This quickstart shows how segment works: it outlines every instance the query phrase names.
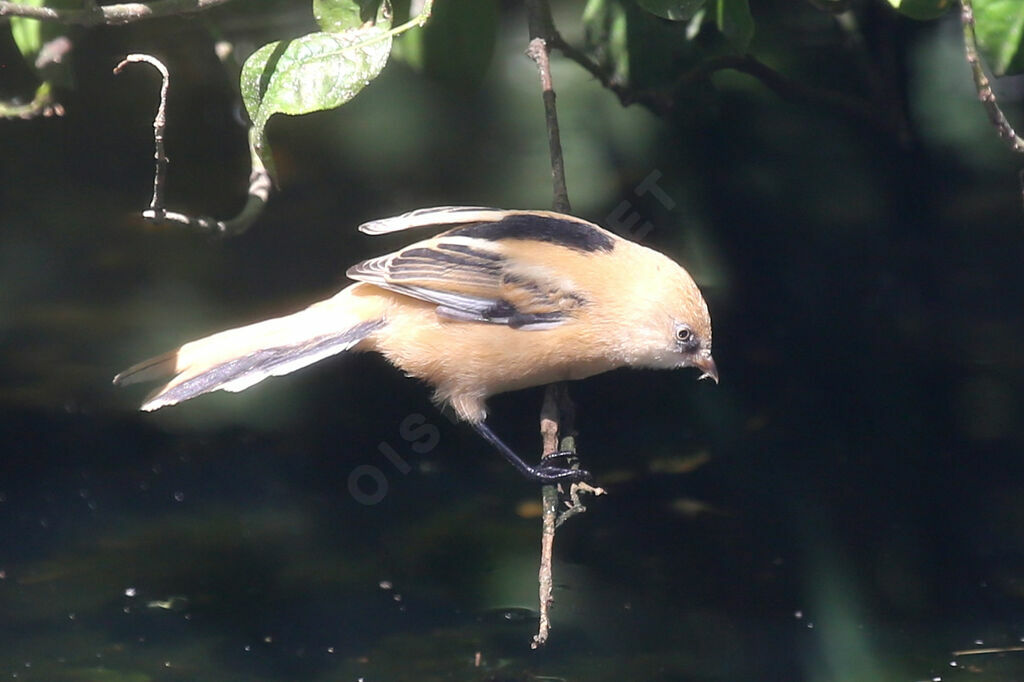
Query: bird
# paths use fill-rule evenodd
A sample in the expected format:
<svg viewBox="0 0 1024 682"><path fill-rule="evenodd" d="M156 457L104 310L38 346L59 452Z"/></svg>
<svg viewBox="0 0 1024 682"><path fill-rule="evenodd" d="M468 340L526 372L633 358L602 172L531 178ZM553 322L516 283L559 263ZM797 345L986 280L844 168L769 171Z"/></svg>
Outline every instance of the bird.
<svg viewBox="0 0 1024 682"><path fill-rule="evenodd" d="M443 231L393 252L355 264L345 273L354 282L333 296L294 313L213 334L128 368L113 379L115 386L164 379L140 406L148 412L218 390L240 392L270 377L287 374L345 351L376 351L404 373L433 386L435 402L452 410L528 479L548 484L589 479L589 472L544 461L534 466L524 461L487 425L487 400L491 395L567 380L578 380L621 367L668 369L694 367L717 384L720 376L711 352L712 332L708 306L694 278L670 257L575 216L545 210L508 210L471 206L446 206L418 210L362 224L358 230L372 236L427 227Z"/></svg>

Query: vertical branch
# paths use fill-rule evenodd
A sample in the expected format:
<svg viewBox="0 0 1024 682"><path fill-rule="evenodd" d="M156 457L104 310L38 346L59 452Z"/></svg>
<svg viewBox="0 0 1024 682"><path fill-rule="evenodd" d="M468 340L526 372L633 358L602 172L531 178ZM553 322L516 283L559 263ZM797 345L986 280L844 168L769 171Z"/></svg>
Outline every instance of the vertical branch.
<svg viewBox="0 0 1024 682"><path fill-rule="evenodd" d="M576 483L571 486L569 506L560 512L562 495L558 485L547 485L542 487L542 540L539 576L539 626L530 648L536 649L547 641L550 631L550 608L553 602L552 590L553 586L552 560L555 531L565 520L576 514L584 512L586 508L579 500L579 491L599 495L605 492L601 489L592 487L585 483ZM574 430L575 407L571 400L565 382L547 385L540 417L540 425L543 447L543 456L548 457L558 453L575 452L575 438L571 435L566 435L560 439L560 434L572 434Z"/></svg>
<svg viewBox="0 0 1024 682"><path fill-rule="evenodd" d="M557 118L556 99L550 72L549 49L547 40L554 32L548 0L525 0L530 41L526 54L536 63L541 83L552 173L554 210L565 212L571 211L564 172L564 166ZM539 574L539 627L531 645L534 649L546 643L550 629L549 609L553 601L552 558L559 498L558 485L545 485L542 489L542 541ZM564 385L554 384L547 387L541 413L541 430L544 443L543 457L547 457L558 451L560 424L559 393L564 392Z"/></svg>
<svg viewBox="0 0 1024 682"><path fill-rule="evenodd" d="M553 184L553 209L565 213L571 212L566 183L555 96L550 67L550 46L561 41L554 27L548 0L525 0L530 40L526 53L536 64L541 84ZM585 507L579 503L579 490L599 495L602 491L583 484L573 484L569 490L570 499L567 510L559 514L562 492L558 485L545 485L542 489L542 541L539 574L539 627L531 646L535 649L545 644L550 632L550 608L552 604L552 562L555 531L558 525L572 514L584 511ZM564 382L547 386L540 418L544 457L575 452L575 442L571 435L575 410Z"/></svg>
<svg viewBox="0 0 1024 682"><path fill-rule="evenodd" d="M542 533L541 556L538 578L539 584L539 619L538 632L534 637L531 647L535 649L547 642L550 630L550 607L553 601L553 577L552 568L553 548L559 499L558 489L556 485L544 485L542 489ZM546 388L540 416L540 425L543 447L543 457L551 456L559 450L559 426L560 422L559 395L564 384L550 384Z"/></svg>
<svg viewBox="0 0 1024 682"><path fill-rule="evenodd" d="M546 39L541 37L532 37L526 54L536 63L541 82L552 172L553 192L553 209L567 214L571 210L566 183L556 104L556 95L552 85L549 56L550 52Z"/></svg>

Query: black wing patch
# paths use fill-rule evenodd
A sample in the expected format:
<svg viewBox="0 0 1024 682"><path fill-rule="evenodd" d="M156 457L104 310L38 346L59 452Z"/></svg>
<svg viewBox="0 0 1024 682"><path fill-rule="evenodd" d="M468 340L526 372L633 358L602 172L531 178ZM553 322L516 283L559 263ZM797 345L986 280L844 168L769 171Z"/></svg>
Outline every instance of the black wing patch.
<svg viewBox="0 0 1024 682"><path fill-rule="evenodd" d="M499 221L476 223L446 231L445 236L459 236L494 241L505 239L514 240L535 240L550 243L585 252L610 251L614 248L614 239L603 231L585 222L530 213L511 213Z"/></svg>

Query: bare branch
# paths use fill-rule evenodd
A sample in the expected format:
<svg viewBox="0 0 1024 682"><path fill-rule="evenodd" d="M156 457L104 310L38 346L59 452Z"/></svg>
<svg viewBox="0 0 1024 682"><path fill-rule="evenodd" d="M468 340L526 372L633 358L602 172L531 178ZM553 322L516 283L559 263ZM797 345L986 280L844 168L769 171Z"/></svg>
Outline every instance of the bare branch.
<svg viewBox="0 0 1024 682"><path fill-rule="evenodd" d="M966 59L971 69L979 99L986 110L992 124L996 129L999 135L1014 152L1024 152L1024 140L1016 133L999 106L990 81L986 75L982 66L978 50L972 0L961 0L961 19L963 28Z"/></svg>
<svg viewBox="0 0 1024 682"><path fill-rule="evenodd" d="M538 633L534 636L531 647L535 649L546 643L550 632L550 607L553 602L553 574L552 570L553 548L559 503L558 487L554 485L545 485L542 489L542 535L541 556L538 576L539 598L539 618ZM564 384L550 384L546 388L540 419L543 445L543 458L552 455L559 450L559 425L560 419L559 394L564 388Z"/></svg>
<svg viewBox="0 0 1024 682"><path fill-rule="evenodd" d="M170 80L168 70L157 58L146 54L130 54L113 69L117 75L130 63L148 63L158 70L162 77L159 105L153 123L154 132L155 162L153 193L149 207L142 214L143 218L159 225L173 223L221 236L234 236L247 230L260 215L268 199L272 183L271 177L256 152L250 135L250 157L252 166L247 202L238 215L226 221L204 216L195 217L166 209L163 196L168 162L164 145L164 133L166 125L166 103Z"/></svg>
<svg viewBox="0 0 1024 682"><path fill-rule="evenodd" d="M132 53L126 56L113 70L113 74L119 74L130 63L147 63L156 68L161 75L162 79L158 108L153 123L155 148L154 157L155 161L154 184L149 210L157 219L161 218L163 213L162 202L163 187L165 183L168 160L165 153L164 140L164 132L166 125L166 103L170 77L166 67L159 59L147 54Z"/></svg>
<svg viewBox="0 0 1024 682"><path fill-rule="evenodd" d="M556 32L549 45L586 70L606 88L616 94L624 107L636 103L642 104L658 115L664 116L670 112L675 104L676 93L687 86L708 78L720 70L734 70L752 76L785 100L828 106L860 119L886 131L899 133L898 128L889 116L884 115L868 102L841 92L807 86L776 71L751 55L724 55L708 59L678 77L671 86L663 90L635 89L616 81L610 71L578 48L568 43Z"/></svg>
<svg viewBox="0 0 1024 682"><path fill-rule="evenodd" d="M54 98L53 88L49 82L44 81L37 88L32 101L23 104L0 101L0 119L11 118L31 119L39 116L48 117L60 117L64 115L65 111L61 103Z"/></svg>
<svg viewBox="0 0 1024 682"><path fill-rule="evenodd" d="M550 51L548 41L557 35L547 0L527 0L526 4L530 41L526 54L536 63L541 83L552 171L553 189L553 206L556 211L567 213L571 211L565 178L564 165L556 107L556 95L552 84L549 59Z"/></svg>
<svg viewBox="0 0 1024 682"><path fill-rule="evenodd" d="M231 219L221 220L207 216L190 216L178 212L163 210L159 217L156 212L148 209L142 213L143 217L157 224L173 223L222 237L236 236L246 231L260 216L268 200L272 184L271 177L255 154L253 160L253 169L250 175L250 183L247 193L247 200L241 211Z"/></svg>
<svg viewBox="0 0 1024 682"><path fill-rule="evenodd" d="M560 133L555 102L556 96L552 84L550 72L549 51L543 38L532 38L527 53L536 64L541 80L552 172L553 192L553 209L563 213L569 213L571 209L567 191L564 168L564 160L561 150Z"/></svg>
<svg viewBox="0 0 1024 682"><path fill-rule="evenodd" d="M842 92L811 87L807 86L776 71L751 55L730 56L726 55L707 60L693 69L681 75L674 84L672 91L707 77L718 71L730 69L752 76L783 99L789 101L828 106L890 132L895 132L893 124L889 117L882 114L870 103Z"/></svg>
<svg viewBox="0 0 1024 682"><path fill-rule="evenodd" d="M0 0L0 17L9 16L16 16L89 27L100 25L122 25L145 19L199 12L225 3L230 0L156 0L148 4L135 2L102 6L91 3L83 9L59 9L31 6L4 0Z"/></svg>
<svg viewBox="0 0 1024 682"><path fill-rule="evenodd" d="M589 74L600 82L602 86L616 94L623 106L639 103L648 107L656 114L663 115L672 107L669 94L648 90L635 89L617 82L610 71L594 60L584 52L567 42L555 31L547 40L549 48L558 50L566 57L585 69Z"/></svg>

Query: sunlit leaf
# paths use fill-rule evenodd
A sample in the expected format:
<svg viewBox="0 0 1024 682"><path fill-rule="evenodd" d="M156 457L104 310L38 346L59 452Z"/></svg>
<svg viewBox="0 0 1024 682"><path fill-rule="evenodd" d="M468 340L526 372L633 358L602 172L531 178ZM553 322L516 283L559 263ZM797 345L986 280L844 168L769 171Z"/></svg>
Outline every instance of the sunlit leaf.
<svg viewBox="0 0 1024 682"><path fill-rule="evenodd" d="M706 0L635 0L643 9L662 18L675 21L689 21L705 4Z"/></svg>
<svg viewBox="0 0 1024 682"><path fill-rule="evenodd" d="M716 0L717 4L715 17L717 26L725 38L739 51L745 53L748 49L755 30L754 20L750 10L748 0Z"/></svg>
<svg viewBox="0 0 1024 682"><path fill-rule="evenodd" d="M326 32L339 32L358 28L372 18L379 4L379 0L313 0L313 13L319 27Z"/></svg>
<svg viewBox="0 0 1024 682"><path fill-rule="evenodd" d="M262 47L247 59L243 67L240 82L244 103L253 124L253 145L269 169L271 161L265 138L265 127L270 117L277 114L299 115L338 107L351 99L379 74L385 65L391 48L390 21L390 7L386 2L381 8L376 24L339 32L309 34L293 40L273 42Z"/></svg>
<svg viewBox="0 0 1024 682"><path fill-rule="evenodd" d="M687 37L689 22L679 21L667 21L642 8L635 0L589 0L583 12L584 48L604 69L611 82L638 90L659 90L670 86L684 64L692 64L701 55L701 47Z"/></svg>
<svg viewBox="0 0 1024 682"><path fill-rule="evenodd" d="M955 0L889 0L889 3L901 13L911 18L919 20L929 20L934 19L942 15L947 11L955 4Z"/></svg>
<svg viewBox="0 0 1024 682"><path fill-rule="evenodd" d="M701 10L695 13L687 25L686 36L687 40L694 40L699 34L701 28L706 17L706 8L702 8Z"/></svg>
<svg viewBox="0 0 1024 682"><path fill-rule="evenodd" d="M10 17L10 23L12 36L20 52L30 63L34 61L35 55L43 45L41 30L43 23L37 20L20 17ZM43 0L16 0L16 4L38 7L43 6Z"/></svg>
<svg viewBox="0 0 1024 682"><path fill-rule="evenodd" d="M1024 3L1020 0L974 0L974 14L979 45L987 58L988 64L994 74L999 76L1024 72L1024 12Z"/></svg>

